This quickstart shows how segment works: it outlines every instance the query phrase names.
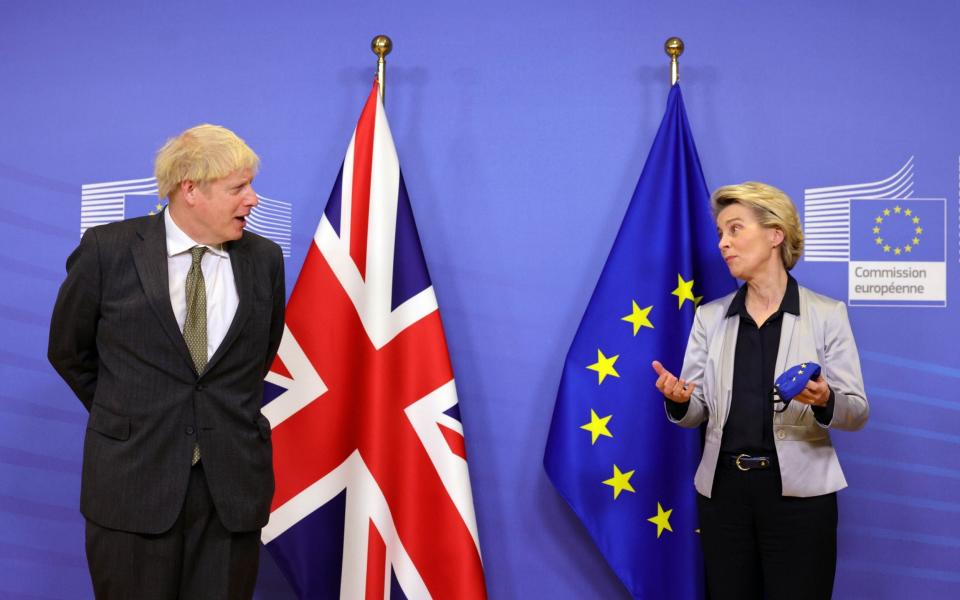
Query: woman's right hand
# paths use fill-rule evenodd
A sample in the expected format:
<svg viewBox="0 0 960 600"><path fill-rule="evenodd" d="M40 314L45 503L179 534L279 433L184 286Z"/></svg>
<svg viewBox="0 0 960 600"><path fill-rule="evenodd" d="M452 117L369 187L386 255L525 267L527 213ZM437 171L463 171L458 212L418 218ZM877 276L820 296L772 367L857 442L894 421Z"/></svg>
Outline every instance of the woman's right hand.
<svg viewBox="0 0 960 600"><path fill-rule="evenodd" d="M669 400L676 403L688 403L697 383L689 382L679 379L663 367L659 361L653 360L652 366L658 376L656 383L657 389Z"/></svg>

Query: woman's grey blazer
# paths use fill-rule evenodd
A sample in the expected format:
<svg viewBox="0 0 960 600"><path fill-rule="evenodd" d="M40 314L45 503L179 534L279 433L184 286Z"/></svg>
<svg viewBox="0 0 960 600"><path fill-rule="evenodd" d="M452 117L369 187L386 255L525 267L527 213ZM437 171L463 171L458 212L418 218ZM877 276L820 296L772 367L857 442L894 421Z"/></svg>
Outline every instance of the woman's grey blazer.
<svg viewBox="0 0 960 600"><path fill-rule="evenodd" d="M869 413L858 353L844 303L799 287L800 311L798 316L784 312L775 375L794 365L813 360L822 366L822 375L834 393L833 417L828 425L822 425L815 418L809 405L791 402L784 413L774 413L773 432L780 469L783 496L810 497L834 492L847 486L829 435L829 429L858 430L865 426ZM724 426L729 414L732 392L735 349L740 319L737 315L725 316L736 293L732 293L698 308L689 338L680 378L699 384L691 397L687 412L681 420L669 419L683 427L693 428L708 421L703 454L695 476L695 486L700 494L710 497Z"/></svg>

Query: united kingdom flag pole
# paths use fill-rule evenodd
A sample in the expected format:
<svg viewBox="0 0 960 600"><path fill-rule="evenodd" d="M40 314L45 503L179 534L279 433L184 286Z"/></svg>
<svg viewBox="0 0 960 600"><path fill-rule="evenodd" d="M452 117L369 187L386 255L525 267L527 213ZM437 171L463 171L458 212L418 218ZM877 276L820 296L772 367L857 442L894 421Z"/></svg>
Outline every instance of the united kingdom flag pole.
<svg viewBox="0 0 960 600"><path fill-rule="evenodd" d="M388 36L380 34L374 37L371 43L371 49L378 57L378 65L377 78L381 103L385 104L385 81L386 55L390 53L392 49L392 41Z"/></svg>
<svg viewBox="0 0 960 600"><path fill-rule="evenodd" d="M377 80L373 83L287 306L283 341L265 382L263 414L270 420L276 490L262 539L300 598L339 598L343 600L483 600L486 595L460 409L437 301L430 279ZM391 45L386 37L374 39L382 79L385 56Z"/></svg>

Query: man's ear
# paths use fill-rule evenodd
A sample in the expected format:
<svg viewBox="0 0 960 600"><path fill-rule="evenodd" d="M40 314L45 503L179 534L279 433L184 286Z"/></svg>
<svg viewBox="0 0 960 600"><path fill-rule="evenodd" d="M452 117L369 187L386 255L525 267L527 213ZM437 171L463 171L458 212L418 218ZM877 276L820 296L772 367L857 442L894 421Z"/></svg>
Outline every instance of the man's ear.
<svg viewBox="0 0 960 600"><path fill-rule="evenodd" d="M187 205L194 206L197 200L197 184L190 180L181 181L178 187L181 196Z"/></svg>

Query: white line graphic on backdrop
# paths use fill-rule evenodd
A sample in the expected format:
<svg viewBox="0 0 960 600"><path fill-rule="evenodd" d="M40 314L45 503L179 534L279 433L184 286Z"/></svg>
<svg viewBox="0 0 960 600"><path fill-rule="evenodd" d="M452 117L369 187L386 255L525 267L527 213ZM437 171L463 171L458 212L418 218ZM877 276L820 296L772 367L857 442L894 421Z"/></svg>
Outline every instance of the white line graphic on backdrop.
<svg viewBox="0 0 960 600"><path fill-rule="evenodd" d="M86 184L82 185L81 196L81 216L80 231L81 237L88 228L125 219L125 204L127 194L134 195L156 195L158 190L155 178L142 179Z"/></svg>
<svg viewBox="0 0 960 600"><path fill-rule="evenodd" d="M291 253L292 211L292 204L282 201L268 198L258 194L259 204L251 212L248 218L248 228L253 232L272 240L280 246L283 252L283 256L289 258Z"/></svg>
<svg viewBox="0 0 960 600"><path fill-rule="evenodd" d="M156 198L158 189L155 178L151 178L82 184L81 193L81 209L80 236L90 227L117 221L130 217L144 216L140 214L127 214L127 196L151 196ZM290 203L265 197L258 194L259 205L253 209L248 219L249 230L272 240L280 246L284 257L290 258L291 253L292 207Z"/></svg>
<svg viewBox="0 0 960 600"><path fill-rule="evenodd" d="M913 155L895 174L881 181L867 183L816 188L808 188L804 190L804 217L803 222L805 243L804 260L812 262L848 262L850 258L850 199L910 198L913 193Z"/></svg>

